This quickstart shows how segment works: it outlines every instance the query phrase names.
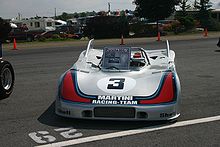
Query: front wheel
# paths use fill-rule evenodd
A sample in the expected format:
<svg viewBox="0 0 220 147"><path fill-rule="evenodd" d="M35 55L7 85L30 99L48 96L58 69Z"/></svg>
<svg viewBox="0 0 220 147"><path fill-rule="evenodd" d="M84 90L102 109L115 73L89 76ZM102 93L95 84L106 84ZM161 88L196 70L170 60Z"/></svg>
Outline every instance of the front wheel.
<svg viewBox="0 0 220 147"><path fill-rule="evenodd" d="M7 61L2 60L1 62L0 60L0 99L3 99L9 97L13 90L15 76L14 75L14 71L12 65Z"/></svg>

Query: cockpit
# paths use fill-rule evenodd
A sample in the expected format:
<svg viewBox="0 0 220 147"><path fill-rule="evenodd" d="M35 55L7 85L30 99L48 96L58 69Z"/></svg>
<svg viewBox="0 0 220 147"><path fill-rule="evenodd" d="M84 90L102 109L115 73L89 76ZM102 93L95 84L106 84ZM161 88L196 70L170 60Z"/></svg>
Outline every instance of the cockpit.
<svg viewBox="0 0 220 147"><path fill-rule="evenodd" d="M125 46L111 47L105 47L102 49L94 49L93 46L93 39L89 41L89 42L86 50L80 54L78 61L74 64L73 69L77 68L76 70L88 72L92 71L96 72L102 70L100 71L108 72L135 71L139 71L143 69L149 69L156 72L168 69L175 69L174 61L175 57L175 52L169 49L169 42L167 41L167 49L147 50L140 47L129 47Z"/></svg>
<svg viewBox="0 0 220 147"><path fill-rule="evenodd" d="M90 66L86 66L86 67L90 67L94 69L98 69L104 71L138 71L142 68L146 66L150 65L150 61L146 52L143 48L137 47L117 46L119 47L104 47L102 50L98 49L93 49L93 39L89 41L87 48L87 49L79 58L81 59L78 61L85 61L87 65L89 64Z"/></svg>

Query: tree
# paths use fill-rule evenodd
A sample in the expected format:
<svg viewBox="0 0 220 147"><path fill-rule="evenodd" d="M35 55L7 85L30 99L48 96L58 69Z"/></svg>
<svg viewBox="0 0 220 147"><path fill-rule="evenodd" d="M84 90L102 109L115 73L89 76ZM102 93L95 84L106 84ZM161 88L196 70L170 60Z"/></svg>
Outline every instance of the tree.
<svg viewBox="0 0 220 147"><path fill-rule="evenodd" d="M188 5L188 0L180 0L179 5L182 11L182 16L187 16L187 14L186 9L187 11L190 7L189 3Z"/></svg>
<svg viewBox="0 0 220 147"><path fill-rule="evenodd" d="M210 0L200 0L200 2L195 1L195 8L199 10L198 19L199 17L200 22L202 27L206 28L209 27L211 19L210 14L210 9L212 6L210 2Z"/></svg>
<svg viewBox="0 0 220 147"><path fill-rule="evenodd" d="M198 10L197 4L198 5L199 4L197 0L195 0L193 4L194 10Z"/></svg>
<svg viewBox="0 0 220 147"><path fill-rule="evenodd" d="M87 12L87 16L95 16L96 14L96 12L94 11L90 12Z"/></svg>
<svg viewBox="0 0 220 147"><path fill-rule="evenodd" d="M193 17L188 13L187 12L187 11L191 6L188 4L189 0L180 0L178 5L180 5L178 6L182 9L176 13L175 18L176 19L181 23L181 31L185 31L193 29L195 26L195 22Z"/></svg>
<svg viewBox="0 0 220 147"><path fill-rule="evenodd" d="M78 18L79 16L79 15L76 11L73 15L74 18Z"/></svg>
<svg viewBox="0 0 220 147"><path fill-rule="evenodd" d="M79 17L86 17L86 15L87 17L86 12L81 12L80 14L79 12Z"/></svg>
<svg viewBox="0 0 220 147"><path fill-rule="evenodd" d="M166 18L170 16L175 10L175 6L178 2L179 4L179 0L135 0L134 3L136 4L136 8L135 12L137 16L149 19L153 21L157 21L157 27L158 25L158 20L161 20ZM159 28L158 26L157 28Z"/></svg>
<svg viewBox="0 0 220 147"><path fill-rule="evenodd" d="M69 14L65 12L63 12L62 15L58 16L57 19L61 19L61 20L65 21L72 18L73 17Z"/></svg>
<svg viewBox="0 0 220 147"><path fill-rule="evenodd" d="M107 13L104 11L100 11L96 14L99 16L107 16Z"/></svg>
<svg viewBox="0 0 220 147"><path fill-rule="evenodd" d="M4 20L0 17L0 42L4 41L6 38L7 40L8 34L11 30L11 27L9 23Z"/></svg>
<svg viewBox="0 0 220 147"><path fill-rule="evenodd" d="M116 38L121 37L122 33L124 36L124 37L128 36L129 29L129 25L126 17L124 16L94 16L96 17L87 18L86 25L86 26L84 29L84 35L90 38L106 38Z"/></svg>
<svg viewBox="0 0 220 147"><path fill-rule="evenodd" d="M201 11L208 11L212 6L210 2L210 0L200 0L200 2L197 2L197 0L195 0L195 8L196 8Z"/></svg>
<svg viewBox="0 0 220 147"><path fill-rule="evenodd" d="M177 0L135 0L134 2L136 5L136 12L137 16L153 20L153 21L163 19L169 17L175 10L175 5L177 4Z"/></svg>

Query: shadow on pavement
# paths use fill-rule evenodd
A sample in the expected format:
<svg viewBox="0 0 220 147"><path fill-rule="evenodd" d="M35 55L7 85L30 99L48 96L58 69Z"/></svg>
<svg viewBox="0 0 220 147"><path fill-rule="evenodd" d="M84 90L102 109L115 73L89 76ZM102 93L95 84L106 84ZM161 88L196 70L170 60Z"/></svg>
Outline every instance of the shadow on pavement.
<svg viewBox="0 0 220 147"><path fill-rule="evenodd" d="M122 121L102 120L93 120L79 119L67 118L61 117L55 114L54 110L55 108L55 102L53 102L50 106L38 119L39 122L46 125L56 127L72 127L76 129L83 129L102 130L126 130L142 128L155 126L160 125L168 125L173 123L166 121Z"/></svg>
<svg viewBox="0 0 220 147"><path fill-rule="evenodd" d="M215 52L220 52L220 50L215 50Z"/></svg>

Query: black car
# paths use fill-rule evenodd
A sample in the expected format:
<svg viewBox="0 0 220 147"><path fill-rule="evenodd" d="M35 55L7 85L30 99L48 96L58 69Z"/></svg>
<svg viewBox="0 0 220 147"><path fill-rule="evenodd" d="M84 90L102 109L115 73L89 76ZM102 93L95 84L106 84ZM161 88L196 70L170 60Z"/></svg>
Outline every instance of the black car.
<svg viewBox="0 0 220 147"><path fill-rule="evenodd" d="M2 59L2 46L0 41L0 99L3 99L9 97L13 90L14 82L15 78L14 71L12 66L9 62Z"/></svg>
<svg viewBox="0 0 220 147"><path fill-rule="evenodd" d="M8 39L9 41L13 41L14 37L16 40L22 40L30 42L34 40L34 36L33 32L31 32L24 30L20 28L12 28L12 29L8 35Z"/></svg>

